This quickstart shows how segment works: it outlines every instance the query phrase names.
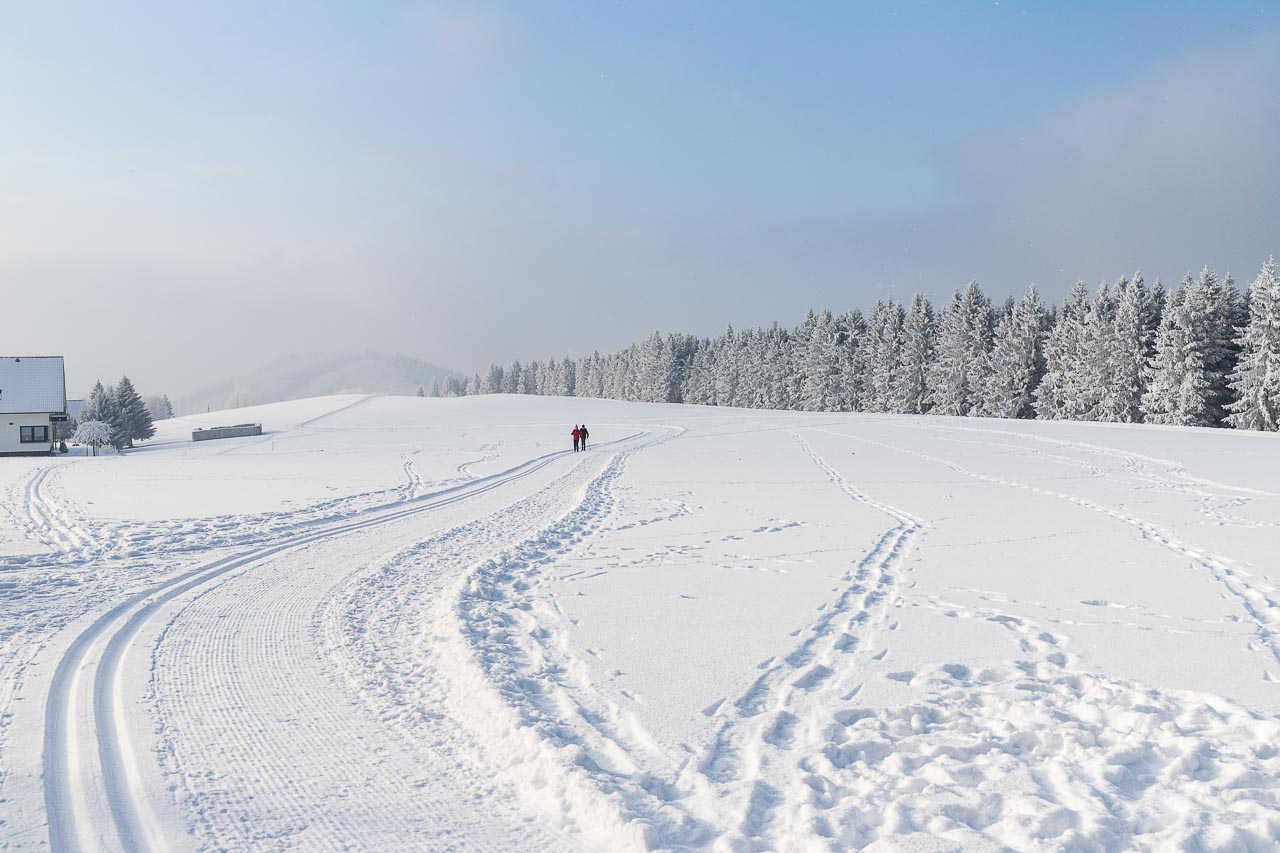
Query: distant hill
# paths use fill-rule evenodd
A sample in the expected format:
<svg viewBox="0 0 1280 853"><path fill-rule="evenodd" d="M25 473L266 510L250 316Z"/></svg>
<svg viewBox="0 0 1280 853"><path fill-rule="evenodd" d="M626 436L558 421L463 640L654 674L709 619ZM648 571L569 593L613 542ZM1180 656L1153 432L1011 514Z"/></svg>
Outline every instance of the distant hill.
<svg viewBox="0 0 1280 853"><path fill-rule="evenodd" d="M429 391L433 379L441 382L456 372L407 355L372 352L354 353L317 353L287 357L230 379L195 391L178 399L175 408L178 415L263 404L339 393L374 393L412 395L421 387Z"/></svg>

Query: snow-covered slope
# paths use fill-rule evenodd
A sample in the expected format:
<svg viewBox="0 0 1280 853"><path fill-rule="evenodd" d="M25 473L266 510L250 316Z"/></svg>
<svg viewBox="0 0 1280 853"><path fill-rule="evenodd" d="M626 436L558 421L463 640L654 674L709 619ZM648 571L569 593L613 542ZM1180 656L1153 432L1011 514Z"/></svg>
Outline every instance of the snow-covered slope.
<svg viewBox="0 0 1280 853"><path fill-rule="evenodd" d="M290 356L175 398L178 413L216 411L225 408L238 408L325 395L350 393L415 394L418 388L429 389L434 379L442 383L455 372L410 356L367 351L356 353L314 353Z"/></svg>
<svg viewBox="0 0 1280 853"><path fill-rule="evenodd" d="M262 437L190 444L191 426L227 422L220 414L162 422L157 441L126 457L19 460L0 467L5 506L0 525L0 849L816 849L1269 849L1280 835L1280 577L1280 436L1219 431L1056 423L765 412L568 399L493 396L452 400L349 396L304 400L233 413L264 424ZM586 453L567 452L570 427L585 420L595 441Z"/></svg>

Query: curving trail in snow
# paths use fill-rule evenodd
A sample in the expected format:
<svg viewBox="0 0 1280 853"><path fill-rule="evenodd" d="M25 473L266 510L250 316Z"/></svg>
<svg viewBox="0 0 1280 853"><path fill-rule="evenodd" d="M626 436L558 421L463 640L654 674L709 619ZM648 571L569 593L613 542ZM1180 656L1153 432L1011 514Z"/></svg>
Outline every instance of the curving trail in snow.
<svg viewBox="0 0 1280 853"><path fill-rule="evenodd" d="M352 397L289 404L251 416L283 421L265 437L207 449L183 443L181 422L144 455L18 467L3 485L7 523L32 544L0 564L0 850L429 849L433 850L1266 849L1280 831L1280 575L1273 474L1256 437L1050 424L723 411L591 401L492 399L437 401ZM226 494L176 488L153 503L152 478L180 483L180 471L198 472ZM600 442L584 454L566 451L560 425L587 419ZM137 504L102 512L105 482ZM1221 459L1187 452L1211 439ZM274 488L281 500L249 501Z"/></svg>
<svg viewBox="0 0 1280 853"><path fill-rule="evenodd" d="M74 640L55 671L45 712L44 773L45 804L49 819L51 845L56 849L92 849L112 837L101 827L87 826L86 788L97 787L108 804L118 845L127 850L166 849L139 787L136 758L121 720L121 669L124 652L148 620L176 597L204 587L234 571L249 567L291 550L397 522L480 496L535 474L563 454L554 454L520 465L510 471L477 481L476 485L427 496L415 505L328 527L208 563L136 595L107 612ZM74 713L78 686L92 679L92 716L88 721ZM85 779L93 771L83 765L80 744L97 737L100 777Z"/></svg>

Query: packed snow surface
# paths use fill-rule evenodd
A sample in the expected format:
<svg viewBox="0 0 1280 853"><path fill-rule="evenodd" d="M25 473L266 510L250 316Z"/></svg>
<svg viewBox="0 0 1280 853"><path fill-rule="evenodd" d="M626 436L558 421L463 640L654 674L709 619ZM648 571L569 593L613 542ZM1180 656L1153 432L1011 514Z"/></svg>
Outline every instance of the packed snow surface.
<svg viewBox="0 0 1280 853"><path fill-rule="evenodd" d="M1209 430L893 416L801 414L501 395L453 400L352 396L320 398L163 422L156 440L126 455L0 461L0 850L348 849L501 850L1057 850L1274 849L1280 829L1280 436ZM260 420L263 436L191 444L192 427ZM571 426L586 421L593 441L584 454L568 450Z"/></svg>

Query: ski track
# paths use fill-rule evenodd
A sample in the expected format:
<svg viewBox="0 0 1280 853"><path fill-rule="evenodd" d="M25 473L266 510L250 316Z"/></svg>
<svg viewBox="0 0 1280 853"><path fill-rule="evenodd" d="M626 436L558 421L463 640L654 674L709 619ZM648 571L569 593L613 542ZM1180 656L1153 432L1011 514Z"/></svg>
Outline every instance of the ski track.
<svg viewBox="0 0 1280 853"><path fill-rule="evenodd" d="M784 846L823 845L825 833L787 804L809 800L795 795L807 793L809 774L802 757L821 747L811 723L857 693L866 670L867 657L874 654L876 637L895 629L890 610L903 605L899 595L904 566L927 529L925 523L914 515L878 500L851 484L796 431L789 432L827 480L850 500L885 514L894 522L842 578L847 584L834 600L821 606L819 619L796 634L804 638L791 650L761 664L762 671L747 692L731 702L718 704L711 715L725 717L715 741L701 761L701 771L713 781L735 787L740 814L732 823L728 842L733 849L766 850Z"/></svg>
<svg viewBox="0 0 1280 853"><path fill-rule="evenodd" d="M1276 661L1280 663L1280 590L1258 580L1228 558L1183 541L1164 528L1130 513L1103 505L1085 498L971 470L953 461L872 439L824 430L830 434L878 446L945 466L965 476L981 481L1013 488L1065 501L1105 516L1135 528L1142 538L1188 560L1191 565L1205 571L1231 596L1248 616L1255 626L1257 641Z"/></svg>
<svg viewBox="0 0 1280 853"><path fill-rule="evenodd" d="M884 676L926 693L926 698L890 708L848 706L828 717L822 748L803 759L804 787L790 793L803 804L795 812L832 846L860 848L886 836L924 832L958 843L965 849L1078 850L1266 849L1280 830L1280 751L1274 746L1280 724L1219 698L1174 691L1158 691L1090 673L1067 650L1068 636L1046 631L1029 619L995 609L969 608L932 597L906 606L932 608L947 618L984 620L1007 630L1018 655L1011 665L974 670L957 662ZM1216 828L1205 827L1209 816L1225 817Z"/></svg>
<svg viewBox="0 0 1280 853"><path fill-rule="evenodd" d="M57 554L74 559L83 559L92 552L93 536L79 520L50 494L49 482L68 462L60 462L38 467L27 480L23 490L22 507L26 527L30 535L49 547Z"/></svg>
<svg viewBox="0 0 1280 853"><path fill-rule="evenodd" d="M473 466L495 460L498 456L499 449L504 442L498 441L491 444L484 445L479 448L483 455L479 458L466 461L457 466L456 472L461 479L475 479L478 475L471 470Z"/></svg>
<svg viewBox="0 0 1280 853"><path fill-rule="evenodd" d="M329 623L347 627L352 640L332 643L334 649L365 647L363 664L348 664L348 673L378 672L363 689L382 699L375 707L411 732L432 722L423 710L441 704L422 697L424 686L444 683L428 661L455 648L455 659L477 663L478 671L456 673L470 686L464 691L479 742L489 744L519 789L563 826L612 846L697 848L717 843L743 848L764 846L776 791L752 780L763 766L791 761L793 779L802 774L794 758L778 758L796 743L795 723L822 697L830 703L845 693L850 673L843 660L870 643L874 631L886 629L901 566L924 527L917 518L873 499L851 485L796 434L797 441L830 481L851 499L889 514L894 523L845 577L850 585L828 606L797 647L777 660L736 703L711 750L678 756L664 755L626 710L601 695L588 681L586 666L569 648L567 627L556 603L536 594L550 567L609 525L616 498L613 493L631 452L620 454L586 487L576 507L514 549L479 565L457 597L455 632L404 627L402 610L382 616L380 639L352 604ZM365 608L370 601L437 600L419 585L433 574L422 567L442 547L428 544L379 564L349 594ZM415 651L396 653L396 634L420 638ZM429 621L449 625L447 616L437 608Z"/></svg>
<svg viewBox="0 0 1280 853"><path fill-rule="evenodd" d="M883 837L926 831L977 849L1158 849L1175 844L1258 843L1276 833L1277 724L1218 699L1154 691L1090 674L1060 648L1067 641L1022 617L945 605L949 616L984 619L1010 632L1022 660L975 674L960 664L941 664L935 672L874 672L888 648L875 641L897 627L891 609L924 605L901 593L901 572L927 526L912 514L872 499L845 479L793 430L805 453L848 498L887 513L894 522L845 578L849 583L789 652L766 661L755 684L736 700L713 703L705 713L724 720L712 745L680 759L661 753L625 710L594 691L567 641L567 628L556 604L535 594L551 566L606 525L621 457L603 471L574 510L518 548L477 568L457 601L461 635L407 628L388 611L382 618L383 640L374 642L368 624L333 618L357 635L346 649L365 641L365 666L386 667L364 688L383 698L378 706L413 733L433 703L412 695L415 685L434 683L425 660L453 649L459 659L480 662L462 693L472 709L476 738L509 759L508 776L565 827L590 837L593 826L615 845L649 848L720 847L733 850L861 847ZM398 555L364 579L357 600L398 600L406 577L420 577L421 554ZM933 694L925 701L893 709L862 708L853 703L864 678L884 677ZM417 650L399 676L390 676L396 633L417 637ZM1238 817L1235 829L1203 830L1204 816L1226 801ZM432 620L448 625L438 608Z"/></svg>
<svg viewBox="0 0 1280 853"><path fill-rule="evenodd" d="M122 521L88 521L81 512L51 497L49 487L42 479L34 492L24 499L23 511L31 520L25 525L31 535L55 551L53 555L6 558L9 567L46 566L50 563L71 566L112 559L135 559L201 552L251 543L341 521L366 513L390 508L421 495L426 487L419 475L407 463L406 474L411 479L409 484L339 497L300 508L270 512L144 522Z"/></svg>
<svg viewBox="0 0 1280 853"><path fill-rule="evenodd" d="M281 552L396 521L470 499L529 476L568 454L559 451L535 458L501 473L422 497L410 505L387 511L373 511L346 522L327 526L205 564L131 596L98 618L74 640L56 666L45 710L44 786L51 847L55 850L94 849L103 835L84 824L88 806L84 801L81 756L73 744L81 738L98 742L102 778L86 780L100 789L115 823L107 837L119 842L124 849L164 849L155 843L160 831L148 822L150 808L139 796L131 754L122 738L123 728L119 696L123 649L166 602L235 570L252 566ZM81 680L92 678L94 732L79 733L70 713ZM101 659L93 659L92 649L106 644Z"/></svg>
<svg viewBox="0 0 1280 853"><path fill-rule="evenodd" d="M302 432L313 431L328 421L357 409L365 407L377 399L379 395L366 395L360 399L318 415L288 429L288 433L296 434ZM239 441L226 449L217 451L213 454L219 456L237 454L244 450L274 441L281 437L280 434L267 432L262 437L249 441Z"/></svg>
<svg viewBox="0 0 1280 853"><path fill-rule="evenodd" d="M1280 832L1280 723L1218 697L1152 689L1093 673L1070 650L1069 619L1046 616L1053 629L1002 609L999 594L979 595L985 606L967 606L903 586L903 571L929 527L922 519L870 496L842 476L795 428L759 425L790 434L834 488L892 520L790 649L766 660L746 693L712 703L703 713L719 723L712 743L674 755L658 746L627 708L594 688L556 599L540 592L552 566L602 532L666 519L617 524L617 488L631 456L683 434L678 427L591 447L569 470L501 509L468 514L472 499L530 477L568 452L551 453L487 477L458 466L463 482L430 493L405 453L405 484L288 512L144 525L91 523L56 495L57 464L38 469L22 482L19 521L54 554L43 560L70 567L110 557L238 548L130 595L82 630L58 662L45 706L44 787L51 849L170 849L146 796L125 722L122 675L125 653L148 626L161 626L152 650L149 701L159 725L161 765L179 806L195 817L191 842L207 848L390 849L413 837L435 849L704 848L739 850L860 848L881 839L924 832L971 849L1268 849ZM1259 647L1280 662L1280 592L1237 565L1121 508L971 469L949 459L807 424L798 428L913 456L976 480L1062 500L1120 522L1209 575L1248 614ZM921 422L909 427L1040 442L1119 462L1132 485L1183 494L1211 522L1242 528L1277 527L1225 512L1279 495L1192 476L1178 463L1139 453L1026 433ZM888 673L881 664L903 608L925 608L944 618L981 621L1007 633L1014 659L979 670L949 662ZM0 747L5 744L7 710L43 642L1 636ZM856 697L869 677L895 681L923 697L892 707L860 706ZM1117 474L1088 459L1003 443L1108 478ZM111 812L110 828L89 826L94 797ZM364 398L301 424L308 429L370 401ZM350 548L352 563L329 558Z"/></svg>
<svg viewBox="0 0 1280 853"><path fill-rule="evenodd" d="M380 716L401 731L406 743L438 745L438 712L442 708L465 724L471 744L478 744L512 787L553 826L588 840L592 849L650 846L658 837L706 837L708 830L648 789L661 787L649 773L637 774L636 756L662 760L654 744L624 712L592 688L581 662L572 659L562 614L533 597L550 567L608 521L615 503L613 489L631 455L679 435L675 431L604 457L599 444L585 454L592 461L501 513L390 555L367 568L331 604L327 621L331 652L342 660L353 690ZM449 577L448 567L462 559L473 566L463 578ZM395 602L424 602L406 611ZM518 535L496 536L502 528Z"/></svg>
<svg viewBox="0 0 1280 853"><path fill-rule="evenodd" d="M1007 436L1078 449L1090 454L1117 460L1125 470L1123 474L1108 470L1087 459L1051 453L1011 442L984 440L980 445L1004 447L1088 470L1093 477L1133 481L1136 488L1155 488L1171 494L1180 494L1195 499L1194 510L1217 525L1245 529L1266 529L1280 527L1280 521L1265 521L1249 519L1224 512L1227 507L1240 508L1250 506L1255 500L1280 497L1268 492L1189 476L1180 464L1141 454L1093 445L1001 430L988 430L940 425L932 428L944 432L967 432ZM1165 468L1169 474L1161 475L1147 467L1153 464Z"/></svg>
<svg viewBox="0 0 1280 853"><path fill-rule="evenodd" d="M1132 467L1147 464L1164 468L1168 475L1164 482L1176 482L1191 486L1199 485L1223 491L1269 498L1280 498L1280 493L1232 484L1192 475L1186 470L1186 466L1176 461L1102 445L1028 433L1010 429L1000 429L958 425L950 423L931 423L926 420L918 423L904 422L903 426L914 429L941 429L954 432L963 432L1019 438L1029 441L1076 449L1117 458Z"/></svg>
<svg viewBox="0 0 1280 853"><path fill-rule="evenodd" d="M1274 744L1280 724L1217 697L1155 691L1086 672L1075 656L1063 652L1067 637L1042 630L1028 619L996 610L979 611L931 600L929 604L952 618L981 618L1009 630L1021 657L1010 667L973 672L961 664L941 664L934 672L885 672L878 676L932 693L927 700L889 709L853 706L858 685L842 695L838 667L823 663L809 668L790 685L812 700L815 686L827 694L798 713L773 691L775 714L756 733L768 746L736 749L722 736L716 747L740 763L739 753L755 754L749 768L761 777L752 784L734 849L862 847L884 837L924 832L957 842L967 849L1074 849L1089 850L1246 847L1261 850L1280 834L1280 753ZM758 684L735 704L750 714L763 714ZM1205 817L1230 811L1228 825L1206 828ZM1169 548L1154 527L1142 522L1144 535ZM808 665L805 643L788 663ZM947 460L925 457L986 480ZM904 597L897 606L923 606ZM855 500L861 492L841 486ZM1003 485L1042 490L1003 480Z"/></svg>
<svg viewBox="0 0 1280 853"><path fill-rule="evenodd" d="M401 500L413 500L424 487L424 481L416 469L411 455L406 453L401 455L403 462L402 468L406 478L406 484L401 491Z"/></svg>

